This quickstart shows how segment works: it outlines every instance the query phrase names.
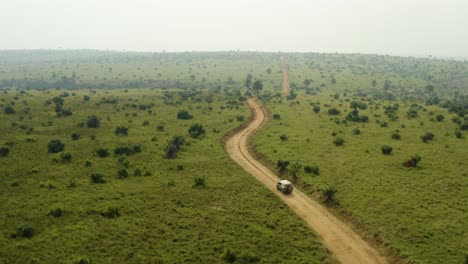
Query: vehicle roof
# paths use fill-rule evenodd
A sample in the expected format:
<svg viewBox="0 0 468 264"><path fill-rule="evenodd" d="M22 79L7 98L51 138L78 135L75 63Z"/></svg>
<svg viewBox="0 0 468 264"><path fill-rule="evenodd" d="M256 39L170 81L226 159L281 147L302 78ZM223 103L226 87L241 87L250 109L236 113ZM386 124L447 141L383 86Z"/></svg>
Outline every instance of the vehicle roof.
<svg viewBox="0 0 468 264"><path fill-rule="evenodd" d="M287 180L280 180L279 183L284 184L291 184L291 182Z"/></svg>

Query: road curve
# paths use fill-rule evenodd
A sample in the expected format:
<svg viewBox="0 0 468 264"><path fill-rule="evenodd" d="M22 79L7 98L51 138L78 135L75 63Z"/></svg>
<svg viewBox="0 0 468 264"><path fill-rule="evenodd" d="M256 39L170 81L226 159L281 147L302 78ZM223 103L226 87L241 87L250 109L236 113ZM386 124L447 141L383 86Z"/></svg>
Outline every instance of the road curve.
<svg viewBox="0 0 468 264"><path fill-rule="evenodd" d="M341 263L359 264L370 263L374 263L383 264L388 263L378 252L367 243L348 226L337 218L324 207L320 204L296 189L289 195L284 195L276 190L276 184L278 177L261 163L254 159L248 150L248 144L250 136L267 122L267 116L265 112L254 99L249 99L247 102L252 111L253 117L251 122L243 129L231 137L226 144L226 149L232 159L280 198L298 215L323 239L325 245Z"/></svg>

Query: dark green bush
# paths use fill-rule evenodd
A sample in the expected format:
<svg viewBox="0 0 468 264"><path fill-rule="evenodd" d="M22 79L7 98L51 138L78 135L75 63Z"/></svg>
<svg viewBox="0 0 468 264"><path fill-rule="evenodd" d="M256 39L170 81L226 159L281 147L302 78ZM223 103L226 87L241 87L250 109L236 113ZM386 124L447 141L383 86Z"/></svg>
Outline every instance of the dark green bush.
<svg viewBox="0 0 468 264"><path fill-rule="evenodd" d="M8 105L10 106L5 106L4 109L4 113L7 114L13 114L17 112L15 110L12 106Z"/></svg>
<svg viewBox="0 0 468 264"><path fill-rule="evenodd" d="M64 212L61 207L56 207L54 208L49 211L49 215L53 216L54 217L58 217L62 216Z"/></svg>
<svg viewBox="0 0 468 264"><path fill-rule="evenodd" d="M439 114L436 116L436 120L439 122L442 122L443 121L445 117L443 115Z"/></svg>
<svg viewBox="0 0 468 264"><path fill-rule="evenodd" d="M48 144L48 153L57 153L63 151L65 147L64 143L63 143L59 140L51 140Z"/></svg>
<svg viewBox="0 0 468 264"><path fill-rule="evenodd" d="M100 118L96 117L98 116L93 115L91 116L89 116L87 122L87 127L90 128L99 128L100 126Z"/></svg>
<svg viewBox="0 0 468 264"><path fill-rule="evenodd" d="M320 110L320 106L314 106L313 109L314 114L315 113L319 113L321 109Z"/></svg>
<svg viewBox="0 0 468 264"><path fill-rule="evenodd" d="M282 141L284 141L288 140L288 136L285 134L284 134L280 135L281 142Z"/></svg>
<svg viewBox="0 0 468 264"><path fill-rule="evenodd" d="M110 206L108 208L101 212L101 215L107 218L116 218L120 216L120 209L118 207Z"/></svg>
<svg viewBox="0 0 468 264"><path fill-rule="evenodd" d="M333 142L336 146L340 146L344 144L345 140L344 139L340 137L336 137L334 141Z"/></svg>
<svg viewBox="0 0 468 264"><path fill-rule="evenodd" d="M109 152L108 149L102 148L98 148L100 149L96 150L96 155L97 153L98 157L107 157L109 156Z"/></svg>
<svg viewBox="0 0 468 264"><path fill-rule="evenodd" d="M194 185L191 187L196 188L205 188L206 186L205 178L201 177L196 177L194 180Z"/></svg>
<svg viewBox="0 0 468 264"><path fill-rule="evenodd" d="M273 120L274 119L278 120L281 119L280 114L275 113L273 116Z"/></svg>
<svg viewBox="0 0 468 264"><path fill-rule="evenodd" d="M226 249L225 249L222 257L223 261L225 261L227 263L232 263L236 262L237 258L237 255L235 251L229 248L228 248Z"/></svg>
<svg viewBox="0 0 468 264"><path fill-rule="evenodd" d="M410 158L411 159L403 163L404 166L409 167L416 167L421 160L422 158L418 155L416 154L414 155Z"/></svg>
<svg viewBox="0 0 468 264"><path fill-rule="evenodd" d="M65 152L61 154L61 158L62 162L67 162L71 161L72 157L71 153Z"/></svg>
<svg viewBox="0 0 468 264"><path fill-rule="evenodd" d="M126 169L122 169L118 171L118 175L119 179L123 179L128 177L129 175L127 170Z"/></svg>
<svg viewBox="0 0 468 264"><path fill-rule="evenodd" d="M128 128L121 126L120 126L116 128L114 133L116 134L114 135L121 136L127 136L128 134Z"/></svg>
<svg viewBox="0 0 468 264"><path fill-rule="evenodd" d="M360 129L356 128L353 130L353 134L356 135L362 134L361 133Z"/></svg>
<svg viewBox="0 0 468 264"><path fill-rule="evenodd" d="M105 183L106 181L104 179L104 175L97 173L91 175L91 182L94 183L100 184L101 183Z"/></svg>
<svg viewBox="0 0 468 264"><path fill-rule="evenodd" d="M318 176L320 172L319 171L319 167L316 165L306 165L308 166L304 166L304 172L307 173L311 173Z"/></svg>
<svg viewBox="0 0 468 264"><path fill-rule="evenodd" d="M72 134L71 137L72 140L78 140L80 138L80 134L75 132L75 133Z"/></svg>
<svg viewBox="0 0 468 264"><path fill-rule="evenodd" d="M328 114L331 115L339 115L341 113L338 109L334 108L330 108L328 111Z"/></svg>
<svg viewBox="0 0 468 264"><path fill-rule="evenodd" d="M400 140L401 136L399 133L400 132L393 132L392 135L392 139L396 140Z"/></svg>
<svg viewBox="0 0 468 264"><path fill-rule="evenodd" d="M21 223L23 224L19 224L16 228L16 232L11 236L15 238L20 237L27 238L31 238L35 235L35 231L33 227L29 224L25 223Z"/></svg>
<svg viewBox="0 0 468 264"><path fill-rule="evenodd" d="M202 125L197 123L198 124L193 124L188 130L188 132L192 138L198 138L205 134L206 131L205 130Z"/></svg>
<svg viewBox="0 0 468 264"><path fill-rule="evenodd" d="M180 110L177 114L177 118L183 120L189 120L193 118L192 114L191 116L190 113L186 110Z"/></svg>
<svg viewBox="0 0 468 264"><path fill-rule="evenodd" d="M382 154L386 155L390 155L393 149L392 147L387 145L383 145L381 148Z"/></svg>
<svg viewBox="0 0 468 264"><path fill-rule="evenodd" d="M4 157L8 156L10 149L7 147L0 147L0 157Z"/></svg>
<svg viewBox="0 0 468 264"><path fill-rule="evenodd" d="M425 133L423 136L419 137L421 138L423 142L426 142L434 139L435 135L433 133L429 132Z"/></svg>
<svg viewBox="0 0 468 264"><path fill-rule="evenodd" d="M286 170L290 163L290 161L286 160L278 160L276 166L277 164L277 167L281 170L279 171L284 171Z"/></svg>

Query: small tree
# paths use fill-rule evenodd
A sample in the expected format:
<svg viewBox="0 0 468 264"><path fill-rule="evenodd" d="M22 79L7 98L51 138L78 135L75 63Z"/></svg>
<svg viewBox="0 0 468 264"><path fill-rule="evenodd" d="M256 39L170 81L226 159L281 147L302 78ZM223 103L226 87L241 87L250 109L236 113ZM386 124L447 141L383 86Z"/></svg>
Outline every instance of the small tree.
<svg viewBox="0 0 468 264"><path fill-rule="evenodd" d="M80 134L76 132L72 134L71 137L72 140L78 140L80 138Z"/></svg>
<svg viewBox="0 0 468 264"><path fill-rule="evenodd" d="M0 147L0 157L4 157L8 156L9 152L10 151L8 147Z"/></svg>
<svg viewBox="0 0 468 264"><path fill-rule="evenodd" d="M393 149L392 147L387 145L383 145L381 148L382 153L385 155L390 155Z"/></svg>
<svg viewBox="0 0 468 264"><path fill-rule="evenodd" d="M192 138L199 138L204 135L206 131L205 130L202 125L197 123L197 124L192 125L188 130L188 132Z"/></svg>
<svg viewBox="0 0 468 264"><path fill-rule="evenodd" d="M15 109L11 106L9 105L5 107L4 108L4 113L7 114L12 114L16 113Z"/></svg>
<svg viewBox="0 0 468 264"><path fill-rule="evenodd" d="M66 145L59 140L51 140L48 144L48 153L57 153L63 151Z"/></svg>
<svg viewBox="0 0 468 264"><path fill-rule="evenodd" d="M190 113L186 110L180 110L177 114L177 118L183 120L189 120L193 118L192 114L191 116Z"/></svg>
<svg viewBox="0 0 468 264"><path fill-rule="evenodd" d="M298 181L298 175L297 175L300 170L301 170L302 166L302 165L297 162L295 162L290 166L289 171L291 174L293 181L296 182Z"/></svg>
<svg viewBox="0 0 468 264"><path fill-rule="evenodd" d="M282 172L286 171L286 170L290 163L290 161L286 160L278 160L277 162L277 166L280 170Z"/></svg>
<svg viewBox="0 0 468 264"><path fill-rule="evenodd" d="M329 186L322 190L322 194L325 198L325 202L328 203L334 202L335 200L335 195L337 191L335 187L331 186Z"/></svg>
<svg viewBox="0 0 468 264"><path fill-rule="evenodd" d="M101 184L101 183L105 183L106 181L104 179L104 175L97 173L90 175L91 181L92 183Z"/></svg>
<svg viewBox="0 0 468 264"><path fill-rule="evenodd" d="M194 180L194 185L191 187L196 188L205 188L206 186L205 178L201 177L196 177Z"/></svg>
<svg viewBox="0 0 468 264"><path fill-rule="evenodd" d="M127 136L128 134L128 128L121 126L117 127L115 130L115 134L118 136Z"/></svg>
<svg viewBox="0 0 468 264"><path fill-rule="evenodd" d="M436 120L439 122L442 122L443 121L445 117L443 115L439 114L436 116Z"/></svg>
<svg viewBox="0 0 468 264"><path fill-rule="evenodd" d="M334 141L332 142L337 146L342 146L344 143L345 142L344 139L340 137L336 137Z"/></svg>
<svg viewBox="0 0 468 264"><path fill-rule="evenodd" d="M330 108L329 110L328 108L328 114L331 115L339 115L341 113L338 109L334 108Z"/></svg>
<svg viewBox="0 0 468 264"><path fill-rule="evenodd" d="M411 159L403 163L404 166L409 167L416 167L421 160L422 158L418 155L416 154L414 155L410 158Z"/></svg>
<svg viewBox="0 0 468 264"><path fill-rule="evenodd" d="M99 128L100 126L100 120L97 116L93 115L91 116L89 116L87 122L87 127L90 128Z"/></svg>
<svg viewBox="0 0 468 264"><path fill-rule="evenodd" d="M263 84L261 80L255 80L252 86L252 88L255 94L258 96L259 94L263 89Z"/></svg>
<svg viewBox="0 0 468 264"><path fill-rule="evenodd" d="M286 141L288 138L289 137L285 134L284 134L280 135L281 142L282 141Z"/></svg>
<svg viewBox="0 0 468 264"><path fill-rule="evenodd" d="M314 106L313 109L314 114L315 113L319 113L321 109L320 110L320 106Z"/></svg>
<svg viewBox="0 0 468 264"><path fill-rule="evenodd" d="M400 132L393 132L392 135L392 139L396 140L400 140L401 136L399 133Z"/></svg>
<svg viewBox="0 0 468 264"><path fill-rule="evenodd" d="M429 141L434 139L435 135L432 133L430 132L425 133L423 136L421 136L422 141L425 142Z"/></svg>
<svg viewBox="0 0 468 264"><path fill-rule="evenodd" d="M319 167L316 165L306 165L308 166L304 166L304 172L307 173L311 173L317 176L320 174Z"/></svg>

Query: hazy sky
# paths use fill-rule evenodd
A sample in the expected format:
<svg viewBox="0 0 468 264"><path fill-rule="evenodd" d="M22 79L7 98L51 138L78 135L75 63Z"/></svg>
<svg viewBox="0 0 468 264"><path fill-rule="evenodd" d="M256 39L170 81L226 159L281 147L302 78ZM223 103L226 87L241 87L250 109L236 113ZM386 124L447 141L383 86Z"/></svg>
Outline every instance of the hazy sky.
<svg viewBox="0 0 468 264"><path fill-rule="evenodd" d="M468 57L468 0L241 0L230 1L220 0L23 0L0 0L0 49L75 48L151 51L232 50L340 52L352 52L424 56L431 54L437 56L459 56Z"/></svg>

